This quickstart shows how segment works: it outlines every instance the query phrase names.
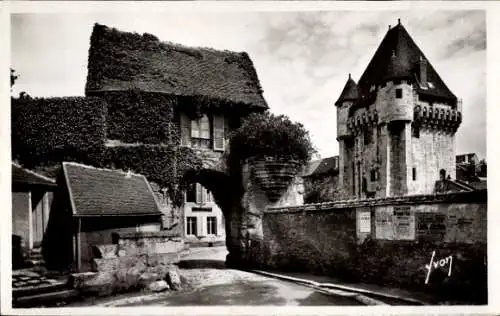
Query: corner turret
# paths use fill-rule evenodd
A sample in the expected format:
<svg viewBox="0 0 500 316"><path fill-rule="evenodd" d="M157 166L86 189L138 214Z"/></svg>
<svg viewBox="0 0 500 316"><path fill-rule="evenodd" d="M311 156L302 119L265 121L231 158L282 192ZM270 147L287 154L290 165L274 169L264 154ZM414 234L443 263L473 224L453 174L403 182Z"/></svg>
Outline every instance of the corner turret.
<svg viewBox="0 0 500 316"><path fill-rule="evenodd" d="M340 96L336 102L334 103L337 108L337 138L341 138L349 135L349 131L347 127L347 124L349 109L359 98L359 94L358 87L355 81L351 77L350 73L348 79Z"/></svg>

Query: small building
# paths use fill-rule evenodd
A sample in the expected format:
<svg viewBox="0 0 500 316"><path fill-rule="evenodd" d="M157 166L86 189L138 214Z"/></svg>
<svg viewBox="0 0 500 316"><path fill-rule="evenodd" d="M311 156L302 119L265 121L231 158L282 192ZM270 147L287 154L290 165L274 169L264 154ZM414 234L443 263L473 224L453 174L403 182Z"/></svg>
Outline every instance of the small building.
<svg viewBox="0 0 500 316"><path fill-rule="evenodd" d="M304 199L305 203L317 203L335 200L338 187L339 161L339 155L318 160L312 161L309 164L307 169L302 176L304 180Z"/></svg>
<svg viewBox="0 0 500 316"><path fill-rule="evenodd" d="M34 248L38 248L41 245L49 217L53 193L56 187L56 181L52 179L24 168L15 163L12 163L12 228L13 264L14 268L22 266L24 259L21 255L21 252L30 253Z"/></svg>
<svg viewBox="0 0 500 316"><path fill-rule="evenodd" d="M223 163L223 154L226 150L229 133L240 126L243 118L252 113L267 111L268 107L252 60L247 53L198 47L190 47L174 43L161 41L154 35L127 32L96 23L92 31L89 53L88 74L85 90L86 96L98 97L106 100L107 106L107 146L130 146L136 144L151 146L162 146L165 139L161 138L165 131L161 128L168 119L169 110L173 110L172 122L179 128L180 146L192 148L201 159L205 169L220 170ZM174 230L180 229L187 243L225 241L224 219L221 210L208 190L196 182L187 193L185 203L178 209L173 207L162 188L156 186L155 195L159 197L162 211L166 216L166 228ZM161 124L144 127L145 117L148 122L159 120ZM141 119L133 114L140 113Z"/></svg>
<svg viewBox="0 0 500 316"><path fill-rule="evenodd" d="M121 233L144 231L160 231L162 224L162 215L150 185L144 176L122 171L96 168L72 162L63 162L61 171L57 180L58 189L54 197L54 207L49 220L46 237L43 244L43 252L44 258L49 268L70 269L81 272L88 271L92 268L94 246L99 245L116 243L117 237Z"/></svg>

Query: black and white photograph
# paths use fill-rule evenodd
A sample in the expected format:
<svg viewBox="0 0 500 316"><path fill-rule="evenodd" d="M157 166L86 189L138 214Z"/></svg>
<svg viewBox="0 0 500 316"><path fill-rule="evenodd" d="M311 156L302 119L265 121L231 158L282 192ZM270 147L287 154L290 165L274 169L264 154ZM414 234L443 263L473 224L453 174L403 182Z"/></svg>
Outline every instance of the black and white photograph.
<svg viewBox="0 0 500 316"><path fill-rule="evenodd" d="M50 7L37 3L38 10L12 6L9 15L9 91L3 111L8 134L4 134L6 169L2 169L2 195L2 248L12 245L9 260L2 249L2 289L8 289L9 314L36 310L38 314L78 310L88 314L97 308L149 308L230 306L265 307L319 307L357 307L361 314L394 306L410 308L461 306L454 311L494 305L488 247L495 244L489 237L488 178L487 135L489 29L486 6L467 8L391 5L306 8L302 6L233 6L169 7L158 3L132 9L132 1L125 5L78 3L82 11L55 3Z"/></svg>

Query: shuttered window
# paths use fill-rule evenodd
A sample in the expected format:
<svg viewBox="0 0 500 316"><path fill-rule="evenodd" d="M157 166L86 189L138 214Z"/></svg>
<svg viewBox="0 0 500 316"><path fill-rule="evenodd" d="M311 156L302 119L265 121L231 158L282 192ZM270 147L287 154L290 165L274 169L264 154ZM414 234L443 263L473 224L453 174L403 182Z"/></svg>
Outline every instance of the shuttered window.
<svg viewBox="0 0 500 316"><path fill-rule="evenodd" d="M213 126L214 124L214 131L213 136L214 134L213 148L214 150L218 150L222 151L225 149L224 130L225 125L224 122L225 121L223 116L218 115L214 115Z"/></svg>

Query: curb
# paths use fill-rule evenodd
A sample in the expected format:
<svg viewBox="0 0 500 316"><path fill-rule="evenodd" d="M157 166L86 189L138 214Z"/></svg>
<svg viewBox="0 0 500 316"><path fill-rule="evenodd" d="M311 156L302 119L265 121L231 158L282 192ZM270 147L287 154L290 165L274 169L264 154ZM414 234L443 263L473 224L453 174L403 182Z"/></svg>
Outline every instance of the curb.
<svg viewBox="0 0 500 316"><path fill-rule="evenodd" d="M286 276L259 270L247 270L250 272L287 281L298 283L320 290L325 293L336 295L351 296L365 305L390 305L379 300L369 297L363 294L369 294L375 296L391 299L398 300L409 303L420 305L428 305L425 302L411 298L379 292L351 287L329 283L321 283L309 280Z"/></svg>

